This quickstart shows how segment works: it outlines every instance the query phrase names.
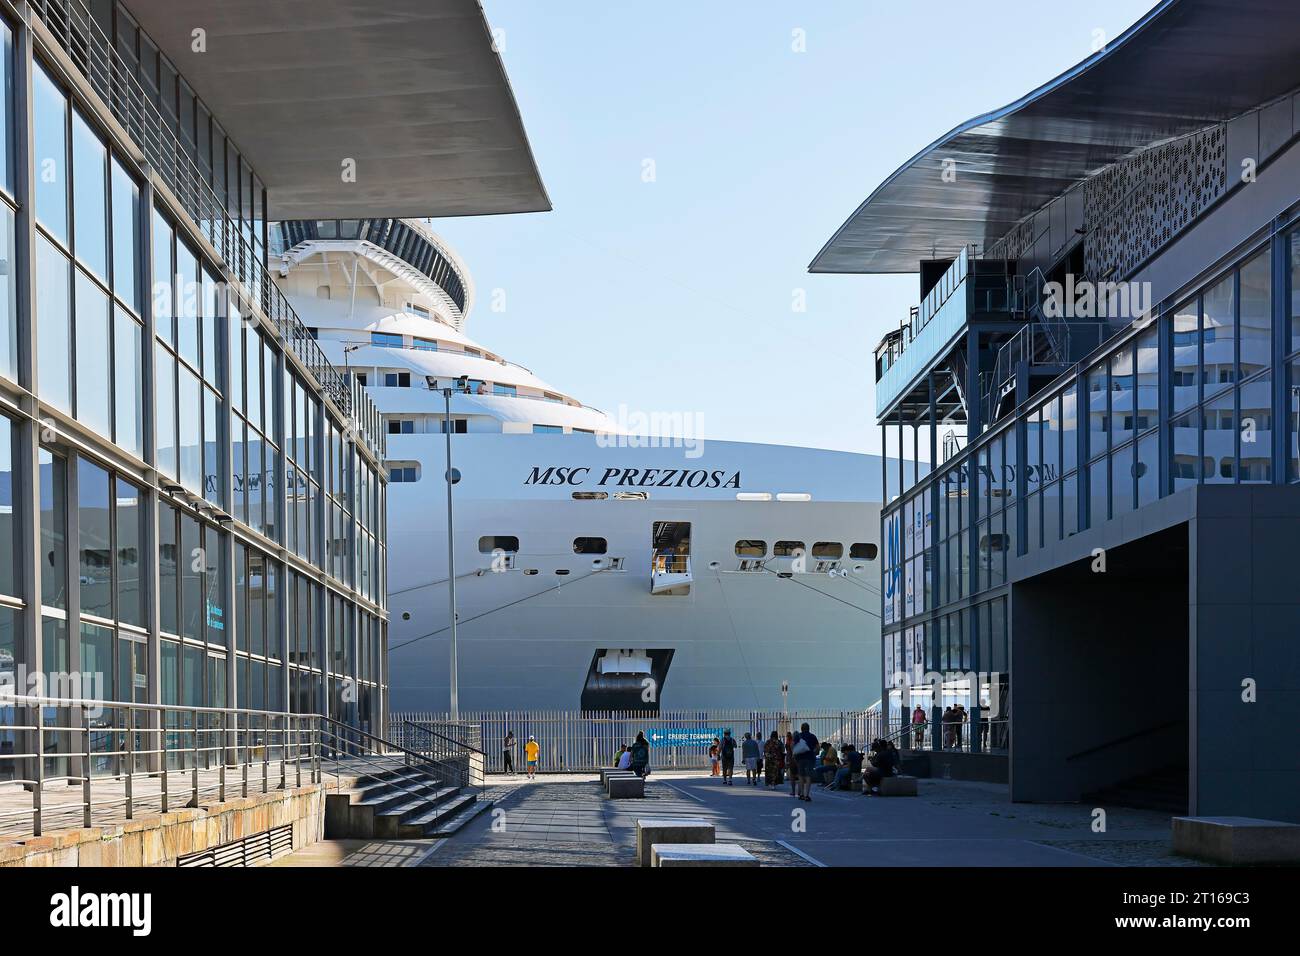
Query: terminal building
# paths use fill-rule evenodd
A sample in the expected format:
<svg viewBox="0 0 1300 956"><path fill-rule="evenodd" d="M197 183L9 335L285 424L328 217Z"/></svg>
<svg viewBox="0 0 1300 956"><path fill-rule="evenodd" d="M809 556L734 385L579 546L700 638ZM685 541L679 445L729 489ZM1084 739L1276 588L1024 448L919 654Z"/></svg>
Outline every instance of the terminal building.
<svg viewBox="0 0 1300 956"><path fill-rule="evenodd" d="M875 354L875 414L885 442L882 585L883 707L901 742L953 775L1006 780L1016 801L1113 801L1200 815L1234 815L1300 821L1300 743L1291 722L1300 709L1300 239L1300 9L1286 0L1164 0L1109 46L1013 104L963 123L908 160L869 196L817 254L811 272L920 274L918 306L884 336Z"/></svg>
<svg viewBox="0 0 1300 956"><path fill-rule="evenodd" d="M82 675L81 697L173 708L208 707L319 714L382 734L388 709L385 432L381 417L355 378L331 365L270 277L268 221L365 215L432 216L531 211L550 208L482 11L472 0L388 4L318 0L306 22L281 5L163 0L0 0L0 665L0 678L19 694L38 696L57 675ZM35 746L11 731L0 733L0 757ZM34 778L36 770L0 759L0 779ZM48 760L76 736L51 734L43 742ZM0 708L0 726L21 723L13 708ZM77 715L52 708L45 720L58 724Z"/></svg>

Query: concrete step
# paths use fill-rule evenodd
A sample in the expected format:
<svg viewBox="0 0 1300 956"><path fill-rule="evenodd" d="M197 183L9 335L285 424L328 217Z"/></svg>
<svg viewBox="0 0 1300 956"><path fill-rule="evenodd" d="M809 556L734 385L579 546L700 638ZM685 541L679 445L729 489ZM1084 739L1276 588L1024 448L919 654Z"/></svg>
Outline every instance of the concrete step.
<svg viewBox="0 0 1300 956"><path fill-rule="evenodd" d="M425 834L435 838L449 838L478 816L490 810L493 806L492 801L476 800L450 816L443 819L431 832Z"/></svg>
<svg viewBox="0 0 1300 956"><path fill-rule="evenodd" d="M422 818L456 798L459 788L444 787L422 794L407 794L402 803L376 815L375 820L376 836L395 838L408 838L412 836L412 821Z"/></svg>

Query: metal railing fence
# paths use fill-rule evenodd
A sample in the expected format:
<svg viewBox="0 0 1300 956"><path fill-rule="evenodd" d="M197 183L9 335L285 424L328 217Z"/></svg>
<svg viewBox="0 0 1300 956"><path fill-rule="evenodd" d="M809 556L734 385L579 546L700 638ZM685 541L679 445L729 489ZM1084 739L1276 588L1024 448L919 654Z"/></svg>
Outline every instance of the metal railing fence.
<svg viewBox="0 0 1300 956"><path fill-rule="evenodd" d="M0 700L0 833L28 833L38 837L47 827L91 827L98 812L132 819L139 810L166 812L178 806L197 807L206 799L220 800L319 782L321 738L318 715L205 707L160 705L5 694ZM30 793L30 800L12 800L11 787Z"/></svg>
<svg viewBox="0 0 1300 956"><path fill-rule="evenodd" d="M783 736L787 728L806 723L819 739L865 747L884 730L878 711L823 710L790 712L733 709L729 710L621 711L461 711L461 723L476 727L487 772L502 772L505 734L512 731L516 741L514 763L517 770L523 764L525 743L534 736L540 748L539 772L589 772L614 765L620 748L633 742L638 732L644 733L651 746L651 769L704 769L709 767L709 745L726 728L739 740L747 732L766 739L774 729ZM389 725L395 729L405 723L436 725L450 722L449 714L428 712L392 712Z"/></svg>

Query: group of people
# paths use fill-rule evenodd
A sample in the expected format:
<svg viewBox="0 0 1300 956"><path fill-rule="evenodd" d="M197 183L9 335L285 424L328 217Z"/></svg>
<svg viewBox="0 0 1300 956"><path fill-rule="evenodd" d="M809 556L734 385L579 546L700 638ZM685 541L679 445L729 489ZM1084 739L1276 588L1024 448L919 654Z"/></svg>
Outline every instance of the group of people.
<svg viewBox="0 0 1300 956"><path fill-rule="evenodd" d="M965 725L970 722L970 716L963 703L946 706L939 721L943 731L943 749L962 749ZM928 720L926 712L922 706L917 705L912 713L911 720L915 748L922 749L924 744L925 730ZM981 740L986 746L989 732L989 720L986 716L980 723Z"/></svg>
<svg viewBox="0 0 1300 956"><path fill-rule="evenodd" d="M782 785L788 772L791 794L802 801L811 802L811 792L814 782L826 790L848 790L855 774L863 773L865 778L864 794L878 793L881 778L899 773L901 754L891 741L883 739L873 741L869 753L863 753L854 744L844 743L837 752L833 744L819 741L804 722L798 732L787 732L783 741L777 731L772 731L767 740L760 743L756 735L746 732L738 742L728 729L710 746L711 776L721 776L723 785L734 786L735 751L739 748L748 786L758 786L761 777L766 789L774 789Z"/></svg>
<svg viewBox="0 0 1300 956"><path fill-rule="evenodd" d="M622 770L630 770L640 777L645 778L649 773L649 744L643 732L639 732L632 744L621 746L615 761L615 768Z"/></svg>

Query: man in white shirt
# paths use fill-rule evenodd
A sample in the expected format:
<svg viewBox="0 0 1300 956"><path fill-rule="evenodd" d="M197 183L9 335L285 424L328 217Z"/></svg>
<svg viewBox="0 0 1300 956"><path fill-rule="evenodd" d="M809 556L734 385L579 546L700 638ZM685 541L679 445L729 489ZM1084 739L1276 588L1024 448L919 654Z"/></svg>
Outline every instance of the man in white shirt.
<svg viewBox="0 0 1300 956"><path fill-rule="evenodd" d="M629 748L625 746L619 758L617 765L617 769L622 770L630 769L631 761L631 752Z"/></svg>

